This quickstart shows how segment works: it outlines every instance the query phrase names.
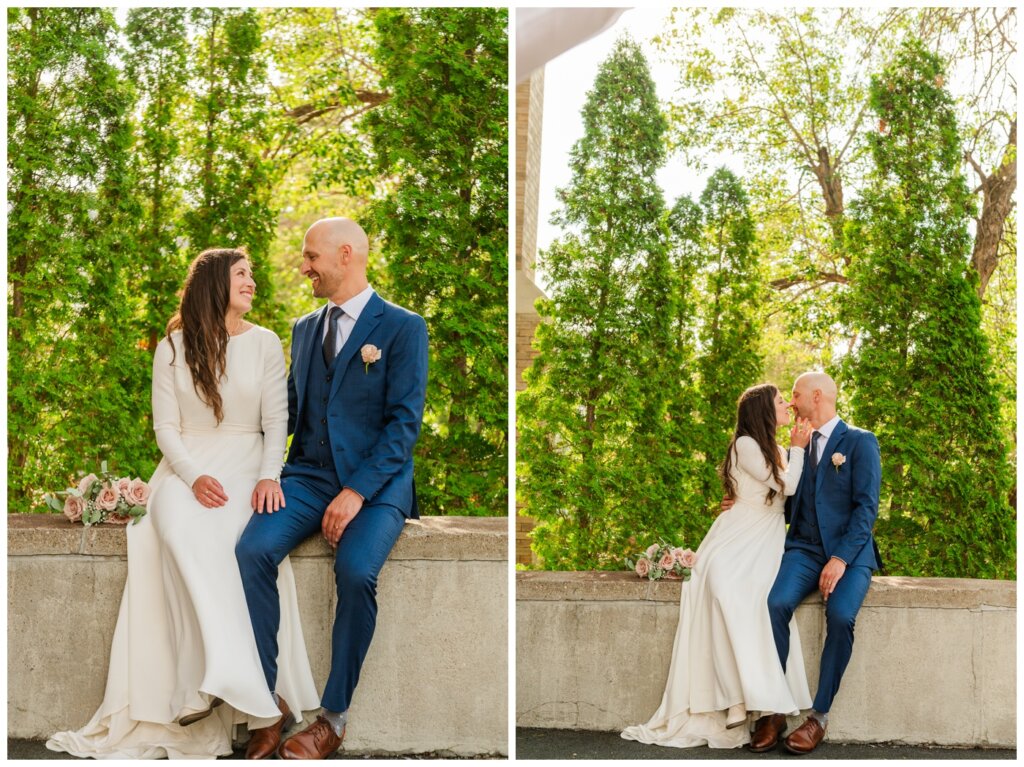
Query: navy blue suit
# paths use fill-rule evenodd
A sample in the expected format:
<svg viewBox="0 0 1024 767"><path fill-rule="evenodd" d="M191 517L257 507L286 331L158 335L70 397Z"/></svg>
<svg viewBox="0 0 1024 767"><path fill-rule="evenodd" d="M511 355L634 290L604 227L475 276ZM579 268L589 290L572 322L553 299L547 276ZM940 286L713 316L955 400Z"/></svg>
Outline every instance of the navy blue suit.
<svg viewBox="0 0 1024 767"><path fill-rule="evenodd" d="M293 328L288 382L290 450L280 478L286 506L273 514L254 514L237 545L236 552L263 669L271 692L276 685L280 612L276 581L278 565L299 542L320 530L325 509L345 486L361 494L365 503L345 529L338 544L334 567L338 601L332 633L331 669L322 699L323 708L338 712L347 711L376 625L376 580L407 518L418 518L413 472L413 451L421 425L427 381L428 351L426 324L420 316L385 301L374 293L360 314L350 334L329 368L323 359L322 342L327 305L297 320ZM381 359L366 366L359 350L369 343L381 350Z"/></svg>
<svg viewBox="0 0 1024 767"><path fill-rule="evenodd" d="M789 623L795 609L807 595L817 590L821 571L833 556L847 563L846 570L826 603L826 637L821 659L818 689L813 708L822 713L828 713L852 653L853 638L856 616L870 585L872 572L880 567L880 557L872 533L878 510L881 475L880 453L877 440L872 433L846 424L839 420L819 457L816 471L812 473L807 459L796 493L786 501L786 520L790 523L780 570L768 598L768 606L778 653L784 669L789 653ZM845 462L838 466L833 465L834 454L845 456Z"/></svg>

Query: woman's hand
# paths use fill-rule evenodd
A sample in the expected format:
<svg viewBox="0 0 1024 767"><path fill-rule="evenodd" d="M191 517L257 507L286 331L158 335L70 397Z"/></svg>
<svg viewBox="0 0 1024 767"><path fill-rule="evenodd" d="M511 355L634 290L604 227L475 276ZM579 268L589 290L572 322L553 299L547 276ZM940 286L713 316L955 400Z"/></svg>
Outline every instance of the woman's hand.
<svg viewBox="0 0 1024 767"><path fill-rule="evenodd" d="M806 448L810 441L812 430L809 420L797 417L790 435L790 444L794 447Z"/></svg>
<svg viewBox="0 0 1024 767"><path fill-rule="evenodd" d="M272 513L286 506L280 483L270 479L261 479L256 485L252 495L251 504L256 513L263 513L264 509L268 513Z"/></svg>
<svg viewBox="0 0 1024 767"><path fill-rule="evenodd" d="M201 505L207 508L215 508L223 506L227 503L228 497L221 484L214 478L208 475L202 475L195 480L192 486L192 490L196 498Z"/></svg>

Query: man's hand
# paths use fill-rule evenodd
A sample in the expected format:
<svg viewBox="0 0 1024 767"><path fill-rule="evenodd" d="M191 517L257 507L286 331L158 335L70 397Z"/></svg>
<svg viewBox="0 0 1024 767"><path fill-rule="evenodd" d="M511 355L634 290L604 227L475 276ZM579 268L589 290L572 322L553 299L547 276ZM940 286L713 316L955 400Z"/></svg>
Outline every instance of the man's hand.
<svg viewBox="0 0 1024 767"><path fill-rule="evenodd" d="M823 598L826 602L845 572L846 568L846 564L837 558L832 557L822 570L819 580L819 589Z"/></svg>
<svg viewBox="0 0 1024 767"><path fill-rule="evenodd" d="M350 488L345 487L331 502L326 509L322 522L322 532L326 540L333 548L337 548L338 543L346 527L361 509L364 501L363 497Z"/></svg>
<svg viewBox="0 0 1024 767"><path fill-rule="evenodd" d="M252 495L251 504L253 509L258 513L263 513L264 509L268 513L272 513L286 506L281 486L277 481L269 479L262 479L257 483Z"/></svg>
<svg viewBox="0 0 1024 767"><path fill-rule="evenodd" d="M720 513L723 513L727 511L732 508L735 503L735 499L725 496L722 500L720 506Z"/></svg>

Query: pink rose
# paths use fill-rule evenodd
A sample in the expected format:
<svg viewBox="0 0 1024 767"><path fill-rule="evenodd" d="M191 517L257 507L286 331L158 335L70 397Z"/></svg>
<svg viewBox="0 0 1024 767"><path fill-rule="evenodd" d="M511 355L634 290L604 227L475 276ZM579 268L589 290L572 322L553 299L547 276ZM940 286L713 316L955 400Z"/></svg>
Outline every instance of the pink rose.
<svg viewBox="0 0 1024 767"><path fill-rule="evenodd" d="M81 479L77 487L78 491L84 495L86 494L93 483L99 479L95 474L91 473Z"/></svg>
<svg viewBox="0 0 1024 767"><path fill-rule="evenodd" d="M376 362L380 360L382 355L381 350L372 344L367 344L360 348L362 361L368 365Z"/></svg>
<svg viewBox="0 0 1024 767"><path fill-rule="evenodd" d="M107 483L101 489L95 500L96 506L100 509L107 511L112 511L116 509L120 497L117 488Z"/></svg>
<svg viewBox="0 0 1024 767"><path fill-rule="evenodd" d="M117 479L115 485L120 497L127 498L131 484L131 479L126 477Z"/></svg>
<svg viewBox="0 0 1024 767"><path fill-rule="evenodd" d="M647 558L640 558L635 567L635 571L639 577L643 578L648 577L650 571L651 563Z"/></svg>
<svg viewBox="0 0 1024 767"><path fill-rule="evenodd" d="M65 516L72 522L77 522L81 520L86 505L84 500L80 497L69 495L66 499L64 510Z"/></svg>
<svg viewBox="0 0 1024 767"><path fill-rule="evenodd" d="M686 548L680 552L677 558L677 560L681 566L688 569L692 569L695 565L697 560L695 552Z"/></svg>
<svg viewBox="0 0 1024 767"><path fill-rule="evenodd" d="M104 522L112 524L127 525L132 519L130 515L124 514L125 515L117 514L111 514L105 518Z"/></svg>
<svg viewBox="0 0 1024 767"><path fill-rule="evenodd" d="M659 546L658 544L653 544L647 548L646 553L646 557L649 559L653 559L657 553Z"/></svg>
<svg viewBox="0 0 1024 767"><path fill-rule="evenodd" d="M129 490L126 496L127 500L133 505L143 507L147 505L150 492L150 488L147 483L138 478L131 481Z"/></svg>
<svg viewBox="0 0 1024 767"><path fill-rule="evenodd" d="M658 564L661 569L665 570L669 570L675 565L675 556L671 550L667 550L662 556Z"/></svg>

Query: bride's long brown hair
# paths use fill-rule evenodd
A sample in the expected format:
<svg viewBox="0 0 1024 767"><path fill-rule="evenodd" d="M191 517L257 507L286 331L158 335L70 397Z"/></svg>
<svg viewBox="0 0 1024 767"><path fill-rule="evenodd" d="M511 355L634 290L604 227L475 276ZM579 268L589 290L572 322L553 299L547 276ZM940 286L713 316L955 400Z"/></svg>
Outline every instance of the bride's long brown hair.
<svg viewBox="0 0 1024 767"><path fill-rule="evenodd" d="M226 370L226 354L229 337L226 325L226 316L230 300L231 266L248 256L244 249L208 249L199 254L191 264L184 285L178 309L167 324L166 335L172 349L172 364L177 355L171 335L173 331L181 330L186 364L189 368L197 396L212 408L219 424L223 419L223 404L218 385Z"/></svg>
<svg viewBox="0 0 1024 767"><path fill-rule="evenodd" d="M781 474L782 464L776 441L777 419L775 405L775 400L779 392L776 386L766 383L751 387L742 393L738 400L736 429L726 453L725 459L719 471L727 497L735 497L735 486L731 476L735 443L740 436L748 436L754 439L761 451L767 465L771 467L772 476L778 486L782 486ZM777 492L774 488L769 488L766 498L766 503L771 503Z"/></svg>

